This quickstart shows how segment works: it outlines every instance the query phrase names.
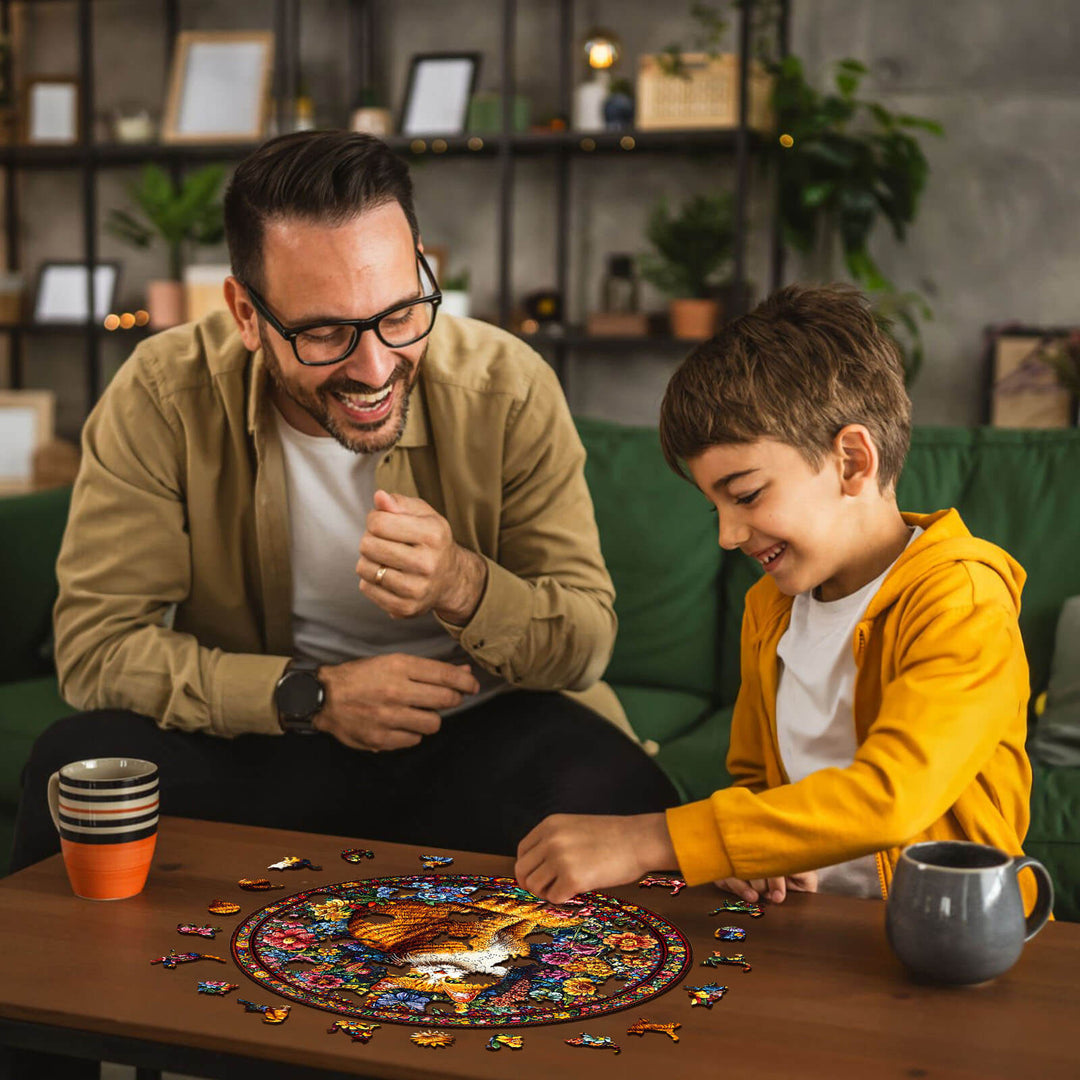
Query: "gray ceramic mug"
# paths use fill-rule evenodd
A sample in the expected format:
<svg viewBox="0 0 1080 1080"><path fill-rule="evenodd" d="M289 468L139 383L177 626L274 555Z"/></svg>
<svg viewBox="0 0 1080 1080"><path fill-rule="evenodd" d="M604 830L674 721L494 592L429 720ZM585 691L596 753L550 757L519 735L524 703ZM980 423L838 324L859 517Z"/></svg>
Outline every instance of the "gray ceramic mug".
<svg viewBox="0 0 1080 1080"><path fill-rule="evenodd" d="M1041 930L1053 909L1053 885L1048 871L1038 860L1024 856L1012 857L995 847L963 841L930 841L910 845L901 852L886 907L886 932L895 954L913 974L936 982L954 984L973 984L988 981L1008 970L1020 956L1024 943ZM1017 875L1028 866L1036 875L1038 890L1033 913L1025 919Z"/></svg>

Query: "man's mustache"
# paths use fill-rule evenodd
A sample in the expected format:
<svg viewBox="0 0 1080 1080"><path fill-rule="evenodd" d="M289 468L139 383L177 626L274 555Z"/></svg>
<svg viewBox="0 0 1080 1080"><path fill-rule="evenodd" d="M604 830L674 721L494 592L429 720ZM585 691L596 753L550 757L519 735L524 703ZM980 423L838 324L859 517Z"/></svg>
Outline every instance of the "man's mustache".
<svg viewBox="0 0 1080 1080"><path fill-rule="evenodd" d="M406 361L402 360L396 366L385 383L381 386L376 387L352 379L346 375L340 377L332 377L319 388L322 393L366 394L372 394L380 392L398 381L407 380L411 372L411 365Z"/></svg>

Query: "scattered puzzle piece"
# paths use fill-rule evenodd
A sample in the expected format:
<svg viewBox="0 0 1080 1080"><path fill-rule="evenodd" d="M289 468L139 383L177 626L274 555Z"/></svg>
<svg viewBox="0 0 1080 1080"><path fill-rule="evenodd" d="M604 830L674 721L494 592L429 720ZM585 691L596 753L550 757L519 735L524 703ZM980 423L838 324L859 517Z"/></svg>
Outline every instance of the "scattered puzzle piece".
<svg viewBox="0 0 1080 1080"><path fill-rule="evenodd" d="M701 986L684 988L691 998L691 1007L700 1006L711 1008L713 1004L721 1000L728 990L727 986L716 984L705 984Z"/></svg>
<svg viewBox="0 0 1080 1080"><path fill-rule="evenodd" d="M745 929L739 927L726 926L717 928L714 932L714 937L719 940L728 941L740 941L745 940L747 933Z"/></svg>
<svg viewBox="0 0 1080 1080"><path fill-rule="evenodd" d="M346 849L341 851L341 858L350 863L359 863L364 859L374 859L374 851L362 848L354 848L352 849Z"/></svg>
<svg viewBox="0 0 1080 1080"><path fill-rule="evenodd" d="M208 912L219 915L231 915L240 912L240 905L234 902L221 899L214 899L208 907Z"/></svg>
<svg viewBox="0 0 1080 1080"><path fill-rule="evenodd" d="M761 917L763 913L763 909L760 905L740 900L728 900L710 912L710 915L715 915L727 913L739 913L748 914L755 918Z"/></svg>
<svg viewBox="0 0 1080 1080"><path fill-rule="evenodd" d="M664 875L652 875L642 878L638 883L639 887L651 887L655 886L666 887L670 887L672 896L678 895L681 890L686 887L686 881L676 876Z"/></svg>
<svg viewBox="0 0 1080 1080"><path fill-rule="evenodd" d="M702 966L715 967L719 967L723 965L742 966L744 973L752 970L751 966L745 959L744 954L724 955L718 952L713 952L710 956L702 961Z"/></svg>
<svg viewBox="0 0 1080 1080"><path fill-rule="evenodd" d="M336 1020L326 1033L331 1034L340 1031L349 1035L352 1041L365 1044L370 1041L374 1033L382 1025L350 1020Z"/></svg>
<svg viewBox="0 0 1080 1080"><path fill-rule="evenodd" d="M203 926L198 926L191 924L177 924L177 932L184 935L195 935L210 938L214 938L217 932L221 931L221 927Z"/></svg>
<svg viewBox="0 0 1080 1080"><path fill-rule="evenodd" d="M649 1021L644 1018L640 1018L627 1029L627 1034L642 1036L647 1032L654 1032L667 1035L674 1042L679 1042L679 1036L674 1032L681 1027L681 1023L676 1022L664 1024Z"/></svg>
<svg viewBox="0 0 1080 1080"><path fill-rule="evenodd" d="M175 969L179 964L203 960L210 960L225 964L226 962L223 958L213 955L194 952L180 953L170 950L167 954L150 961L151 965L159 964L168 969Z"/></svg>
<svg viewBox="0 0 1080 1080"><path fill-rule="evenodd" d="M197 986L197 992L203 994L215 995L222 996L234 990L239 988L239 985L217 980L208 980L206 981L200 981Z"/></svg>
<svg viewBox="0 0 1080 1080"><path fill-rule="evenodd" d="M420 860L425 869L436 869L451 865L454 861L452 857L427 854L421 854Z"/></svg>
<svg viewBox="0 0 1080 1080"><path fill-rule="evenodd" d="M411 1040L415 1045L432 1048L443 1048L452 1046L455 1041L455 1036L446 1032L431 1030L426 1030L412 1033Z"/></svg>
<svg viewBox="0 0 1080 1080"><path fill-rule="evenodd" d="M484 1048L490 1051L499 1051L503 1046L513 1051L522 1049L523 1045L523 1035L496 1034L491 1037Z"/></svg>
<svg viewBox="0 0 1080 1080"><path fill-rule="evenodd" d="M568 1045L600 1049L611 1049L618 1055L621 1051L621 1047L613 1043L611 1037L607 1036L593 1036L582 1032L577 1038L563 1040Z"/></svg>
<svg viewBox="0 0 1080 1080"><path fill-rule="evenodd" d="M322 867L312 863L309 859L296 856L286 856L277 862L269 865L266 869L275 871L298 870L309 869L315 871L321 871Z"/></svg>
<svg viewBox="0 0 1080 1080"><path fill-rule="evenodd" d="M263 1013L263 1022L269 1024L281 1024L289 1017L291 1006L281 1006L259 1005L245 999L236 999L238 1004L242 1005L247 1013Z"/></svg>
<svg viewBox="0 0 1080 1080"><path fill-rule="evenodd" d="M238 880L238 886L242 889L249 891L264 891L272 889L283 889L285 885L279 884L272 884L268 879L262 878L250 879L252 878L243 878Z"/></svg>

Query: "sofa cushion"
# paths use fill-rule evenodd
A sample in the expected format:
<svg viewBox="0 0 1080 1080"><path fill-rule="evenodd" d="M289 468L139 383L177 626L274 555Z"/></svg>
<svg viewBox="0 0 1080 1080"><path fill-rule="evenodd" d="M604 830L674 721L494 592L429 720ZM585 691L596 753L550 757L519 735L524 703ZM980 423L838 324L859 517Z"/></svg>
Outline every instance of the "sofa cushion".
<svg viewBox="0 0 1080 1080"><path fill-rule="evenodd" d="M692 728L710 708L710 699L703 695L680 691L613 683L612 687L624 708L635 732L643 742L651 740L662 746L669 740L681 735Z"/></svg>
<svg viewBox="0 0 1080 1080"><path fill-rule="evenodd" d="M662 744L656 759L678 790L683 801L694 801L705 798L714 791L730 786L731 778L725 767L732 716L730 705L704 715L692 728Z"/></svg>
<svg viewBox="0 0 1080 1080"><path fill-rule="evenodd" d="M55 677L48 676L30 680L0 684L0 830L0 874L6 872L13 833L15 813L19 798L21 772L37 736L54 721L71 714L74 710L60 698Z"/></svg>
<svg viewBox="0 0 1080 1080"><path fill-rule="evenodd" d="M1080 819L1080 768L1052 767L1033 762L1033 783L1031 799L1031 818L1028 832L1023 843L1024 852L1044 862L1055 885L1055 918L1080 922L1080 844L1077 837L1077 823Z"/></svg>
<svg viewBox="0 0 1080 1080"><path fill-rule="evenodd" d="M52 606L57 594L55 565L68 512L70 489L65 488L0 498L0 592L6 610L18 613L18 618L0 618L0 683L46 673L51 669L49 654L42 648L50 635Z"/></svg>
<svg viewBox="0 0 1080 1080"><path fill-rule="evenodd" d="M587 451L586 475L594 503L604 557L615 585L619 628L614 654L604 679L615 684L670 688L711 697L716 691L719 624L718 578L722 553L717 543L715 520L704 497L689 483L679 479L666 467L655 428L635 428L597 420L577 419L578 428Z"/></svg>
<svg viewBox="0 0 1080 1080"><path fill-rule="evenodd" d="M1028 746L1030 755L1047 765L1080 766L1080 597L1073 597L1064 604L1057 624L1045 710L1038 718Z"/></svg>

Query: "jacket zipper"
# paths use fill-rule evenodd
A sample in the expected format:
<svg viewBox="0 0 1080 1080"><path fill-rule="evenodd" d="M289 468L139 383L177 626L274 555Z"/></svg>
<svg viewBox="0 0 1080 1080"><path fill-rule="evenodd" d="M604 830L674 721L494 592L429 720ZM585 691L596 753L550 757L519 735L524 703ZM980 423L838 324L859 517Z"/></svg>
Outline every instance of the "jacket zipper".
<svg viewBox="0 0 1080 1080"><path fill-rule="evenodd" d="M880 891L883 900L887 900L888 891L885 880L884 867L884 858L880 851L875 854L875 861L878 874Z"/></svg>

